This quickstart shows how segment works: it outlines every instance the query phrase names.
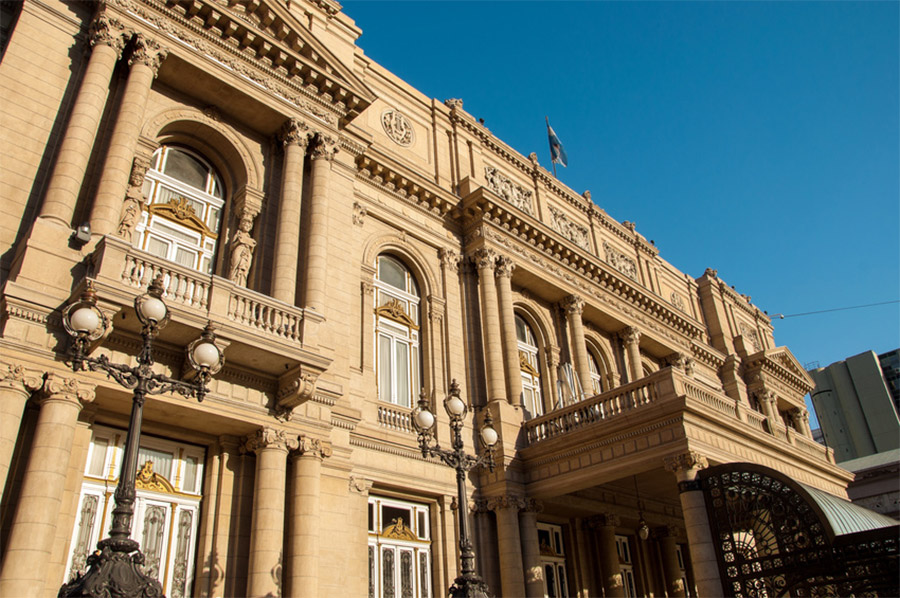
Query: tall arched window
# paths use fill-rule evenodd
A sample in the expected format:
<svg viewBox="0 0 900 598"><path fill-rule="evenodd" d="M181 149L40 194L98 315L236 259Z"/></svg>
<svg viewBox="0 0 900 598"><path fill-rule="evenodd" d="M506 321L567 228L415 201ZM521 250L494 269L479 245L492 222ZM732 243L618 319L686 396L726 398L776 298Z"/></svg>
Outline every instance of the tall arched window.
<svg viewBox="0 0 900 598"><path fill-rule="evenodd" d="M419 293L415 280L406 266L394 257L387 255L381 255L377 258L375 288L375 325L376 365L379 400L410 407L420 386Z"/></svg>
<svg viewBox="0 0 900 598"><path fill-rule="evenodd" d="M522 317L516 314L515 321L522 381L524 406L527 412L532 418L543 414L543 404L541 390L539 352L535 336L531 328Z"/></svg>
<svg viewBox="0 0 900 598"><path fill-rule="evenodd" d="M597 359L593 351L589 350L588 352L591 383L590 389L592 390L593 395L601 394L603 391L603 375Z"/></svg>
<svg viewBox="0 0 900 598"><path fill-rule="evenodd" d="M206 273L211 273L218 239L221 216L224 204L224 192L221 177L207 161L186 149L173 146L162 146L154 154L144 181L143 193L147 203L137 228L137 241L140 248L154 255Z"/></svg>

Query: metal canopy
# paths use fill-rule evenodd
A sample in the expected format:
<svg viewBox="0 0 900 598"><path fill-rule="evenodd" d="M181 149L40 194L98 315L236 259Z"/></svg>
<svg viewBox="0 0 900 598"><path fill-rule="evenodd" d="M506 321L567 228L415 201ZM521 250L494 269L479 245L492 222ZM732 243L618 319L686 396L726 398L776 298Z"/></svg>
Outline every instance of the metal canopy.
<svg viewBox="0 0 900 598"><path fill-rule="evenodd" d="M783 596L900 596L900 569L898 559L899 522L797 482L770 468L749 463L730 463L703 470L698 477L704 495L725 595L740 598L748 597L771 598Z"/></svg>

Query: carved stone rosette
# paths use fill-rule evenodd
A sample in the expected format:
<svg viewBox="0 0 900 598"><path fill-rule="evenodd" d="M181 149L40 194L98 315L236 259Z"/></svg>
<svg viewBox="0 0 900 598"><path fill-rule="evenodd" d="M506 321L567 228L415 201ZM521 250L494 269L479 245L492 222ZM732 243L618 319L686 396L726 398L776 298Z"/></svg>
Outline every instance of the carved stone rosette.
<svg viewBox="0 0 900 598"><path fill-rule="evenodd" d="M587 228L571 221L566 213L552 206L548 206L550 214L550 227L564 237L568 239L584 250L590 251L589 236L589 232Z"/></svg>

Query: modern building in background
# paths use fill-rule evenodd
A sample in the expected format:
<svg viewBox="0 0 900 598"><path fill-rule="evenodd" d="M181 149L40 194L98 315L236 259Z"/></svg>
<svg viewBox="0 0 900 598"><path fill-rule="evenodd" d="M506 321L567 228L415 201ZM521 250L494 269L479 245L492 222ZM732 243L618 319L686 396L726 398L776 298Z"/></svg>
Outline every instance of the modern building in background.
<svg viewBox="0 0 900 598"><path fill-rule="evenodd" d="M900 448L900 420L895 401L886 381L885 370L891 371L891 359L898 360L898 350L877 357L871 350L824 367L815 369L809 372L815 384L811 398L827 446L834 450L835 459L840 462ZM883 364L889 364L883 370Z"/></svg>
<svg viewBox="0 0 900 598"><path fill-rule="evenodd" d="M816 385L810 396L820 425L821 442L833 450L837 462L844 468L854 473L855 477L848 488L848 495L854 503L895 518L900 517L900 421L898 417L898 380L900 376L900 349L877 355L869 351L809 372Z"/></svg>
<svg viewBox="0 0 900 598"><path fill-rule="evenodd" d="M91 351L116 363L133 363L142 346L132 299L160 277L172 318L155 341L157 371L171 377L189 376L184 347L211 321L226 361L202 404L170 393L146 401L133 537L141 542L146 568L171 596L351 596L428 598L444 595L459 571L456 532L463 516L473 532L479 572L498 596L711 596L783 591L784 586L844 596L895 583L896 532L891 522L843 501L851 475L834 463L833 451L812 440L803 399L814 383L787 348L776 346L769 318L710 269L697 278L678 271L628 222L617 222L590 199L558 182L535 156L517 153L465 111L462 100L428 98L365 55L355 42L362 32L334 0L30 0L1 3L5 38L0 61L0 278L0 491L0 596L55 596L61 584L82 572L98 540L107 535L132 395L99 372L71 371L60 313L91 284L109 324ZM466 479L467 504L458 504L454 471L421 454L410 416L421 391L432 404L439 443L448 443L448 418L438 406L456 379L469 406L464 433L469 454L488 412L500 437L494 472L476 470ZM847 513L840 529L820 515Z"/></svg>

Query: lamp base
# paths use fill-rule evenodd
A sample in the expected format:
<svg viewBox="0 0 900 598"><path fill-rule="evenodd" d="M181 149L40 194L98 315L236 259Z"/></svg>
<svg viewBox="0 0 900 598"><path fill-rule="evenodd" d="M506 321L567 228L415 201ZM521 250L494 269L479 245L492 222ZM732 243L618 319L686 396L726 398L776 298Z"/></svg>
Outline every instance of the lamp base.
<svg viewBox="0 0 900 598"><path fill-rule="evenodd" d="M451 598L492 598L487 585L477 574L469 573L457 577L449 590L449 594Z"/></svg>
<svg viewBox="0 0 900 598"><path fill-rule="evenodd" d="M116 541L109 538L98 543L98 550L87 558L88 571L83 575L79 573L75 578L61 587L57 598L74 598L79 597L102 598L164 598L162 586L158 580L145 574L140 568L145 559L138 547L138 543L132 540Z"/></svg>

